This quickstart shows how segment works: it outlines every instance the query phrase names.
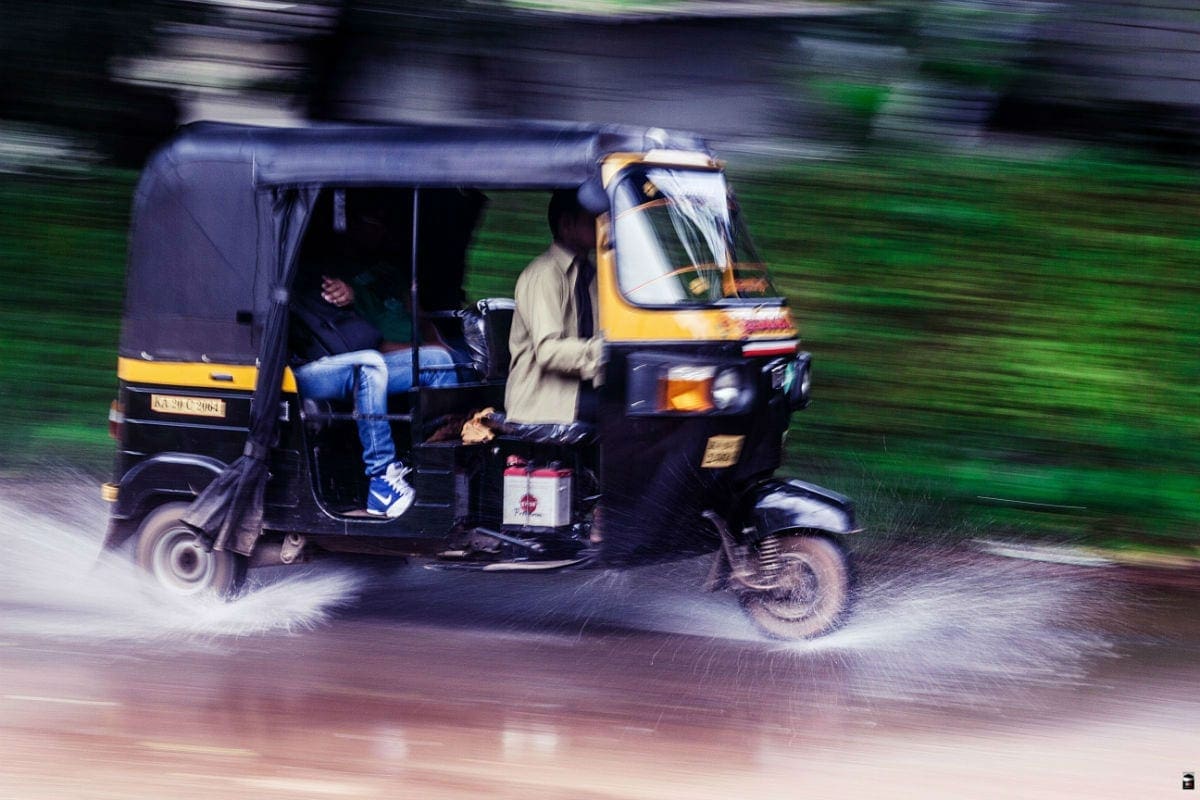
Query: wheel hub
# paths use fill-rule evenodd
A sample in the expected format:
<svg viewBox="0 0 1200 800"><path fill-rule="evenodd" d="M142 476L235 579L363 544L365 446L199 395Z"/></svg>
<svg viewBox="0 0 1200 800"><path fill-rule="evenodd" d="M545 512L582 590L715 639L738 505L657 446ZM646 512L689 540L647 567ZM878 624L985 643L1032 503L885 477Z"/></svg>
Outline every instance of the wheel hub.
<svg viewBox="0 0 1200 800"><path fill-rule="evenodd" d="M185 594L194 594L208 589L212 582L215 565L212 553L205 551L191 530L184 528L169 531L161 540L154 552L152 567L155 575L163 585L170 589Z"/></svg>

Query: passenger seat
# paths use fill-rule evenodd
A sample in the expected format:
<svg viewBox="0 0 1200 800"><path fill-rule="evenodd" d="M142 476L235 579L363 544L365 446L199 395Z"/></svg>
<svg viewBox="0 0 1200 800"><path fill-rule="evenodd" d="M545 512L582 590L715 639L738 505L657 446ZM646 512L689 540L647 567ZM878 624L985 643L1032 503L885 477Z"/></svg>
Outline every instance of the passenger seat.
<svg viewBox="0 0 1200 800"><path fill-rule="evenodd" d="M515 307L514 301L509 298L488 298L477 301L475 312L469 311L463 313L463 323L464 337L469 348L472 360L483 382L503 382L507 377L510 364L509 338Z"/></svg>

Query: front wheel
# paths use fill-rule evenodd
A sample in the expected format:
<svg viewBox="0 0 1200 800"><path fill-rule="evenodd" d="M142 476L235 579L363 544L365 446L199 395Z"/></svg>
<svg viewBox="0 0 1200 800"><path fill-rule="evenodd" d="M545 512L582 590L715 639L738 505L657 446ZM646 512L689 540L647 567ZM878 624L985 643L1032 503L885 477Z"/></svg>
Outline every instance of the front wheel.
<svg viewBox="0 0 1200 800"><path fill-rule="evenodd" d="M761 631L774 638L790 640L816 638L838 627L849 608L852 582L848 556L843 549L831 540L818 536L800 535L766 539L759 546L759 570L753 582L758 588L740 590L739 600L746 613Z"/></svg>
<svg viewBox="0 0 1200 800"><path fill-rule="evenodd" d="M229 598L235 595L244 581L247 565L245 558L233 552L207 550L194 531L182 523L181 518L190 505L186 503L169 503L158 508L146 516L139 528L136 550L136 563L153 577L158 585L174 594L187 596L210 595Z"/></svg>

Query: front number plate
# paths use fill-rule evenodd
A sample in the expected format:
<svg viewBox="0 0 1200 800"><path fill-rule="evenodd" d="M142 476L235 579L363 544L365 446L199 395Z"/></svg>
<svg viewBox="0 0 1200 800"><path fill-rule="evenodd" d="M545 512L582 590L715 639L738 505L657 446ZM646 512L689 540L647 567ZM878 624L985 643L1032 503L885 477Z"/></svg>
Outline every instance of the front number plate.
<svg viewBox="0 0 1200 800"><path fill-rule="evenodd" d="M710 437L707 442L701 465L702 468L723 468L733 466L739 459L745 436L720 435Z"/></svg>

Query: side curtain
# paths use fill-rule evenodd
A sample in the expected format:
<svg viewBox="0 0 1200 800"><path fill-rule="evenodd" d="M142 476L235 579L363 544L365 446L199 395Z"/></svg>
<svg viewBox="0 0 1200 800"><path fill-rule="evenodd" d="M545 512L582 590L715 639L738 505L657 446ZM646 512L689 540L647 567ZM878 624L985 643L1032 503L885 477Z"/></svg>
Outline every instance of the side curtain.
<svg viewBox="0 0 1200 800"><path fill-rule="evenodd" d="M318 193L316 188L278 188L259 193L258 220L270 222L260 228L259 265L271 271L267 313L258 355L258 370L251 411L249 434L242 456L231 464L199 494L181 520L217 549L250 555L261 532L269 452L277 438L282 377L287 355L288 325L288 296L302 238Z"/></svg>

